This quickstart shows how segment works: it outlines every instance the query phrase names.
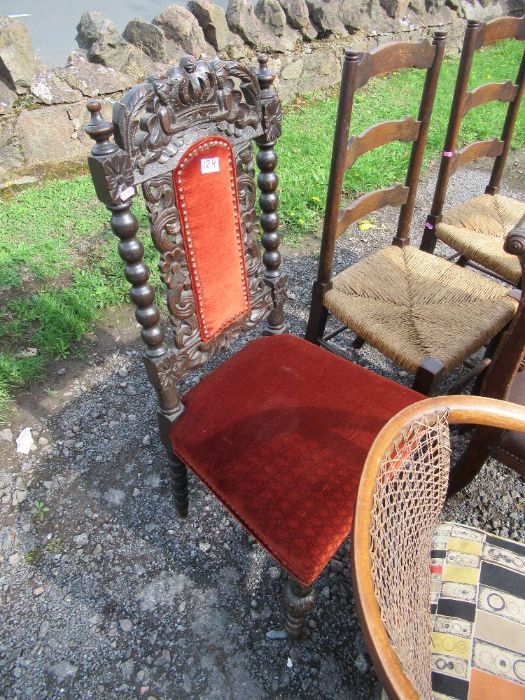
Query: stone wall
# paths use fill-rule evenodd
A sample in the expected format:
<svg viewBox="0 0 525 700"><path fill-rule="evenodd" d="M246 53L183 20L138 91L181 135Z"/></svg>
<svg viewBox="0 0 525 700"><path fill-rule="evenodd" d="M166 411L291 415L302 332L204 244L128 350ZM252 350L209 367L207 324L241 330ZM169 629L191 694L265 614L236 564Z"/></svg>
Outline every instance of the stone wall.
<svg viewBox="0 0 525 700"><path fill-rule="evenodd" d="M277 74L276 86L283 101L290 102L296 96L331 86L339 81L343 48L347 46L364 50L396 39L415 40L439 28L449 31L448 50L459 47L466 18L486 19L503 14L522 14L525 10L525 0L327 0L259 0L254 7L252 0L231 0L226 11L208 0L190 0L187 7L171 5L150 22L137 18L129 22L122 34L98 12L84 13L77 27L78 49L71 54L64 68L51 69L35 59L27 31L22 24L6 17L0 17L0 186L27 181L34 177L63 172L65 168L84 162L90 146L82 128L87 119L86 98L99 97L103 102L105 116L111 116L111 103L132 85L178 61L185 53L253 61L257 52L264 51L271 55L270 66Z"/></svg>

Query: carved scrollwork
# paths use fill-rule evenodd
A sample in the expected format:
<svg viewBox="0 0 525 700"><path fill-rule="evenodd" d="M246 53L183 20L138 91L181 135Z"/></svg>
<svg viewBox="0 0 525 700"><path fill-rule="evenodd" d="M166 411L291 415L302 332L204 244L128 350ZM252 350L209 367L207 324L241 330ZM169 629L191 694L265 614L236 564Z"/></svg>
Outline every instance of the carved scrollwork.
<svg viewBox="0 0 525 700"><path fill-rule="evenodd" d="M152 239L161 256L159 267L161 278L167 288L167 302L173 334L174 346L162 363L157 365L160 385L166 390L171 389L178 379L189 370L201 366L216 350L227 348L240 332L250 329L263 320L273 306L272 291L264 282L264 269L259 241L259 223L255 208L256 201L255 168L252 145L250 141L235 150L237 186L243 231L243 240L250 298L250 312L211 342L202 342L200 333L190 275L179 217L174 197L171 172L143 183L143 190L151 225Z"/></svg>
<svg viewBox="0 0 525 700"><path fill-rule="evenodd" d="M182 58L178 67L171 67L164 74L152 76L144 83L129 91L114 107L115 139L131 158L137 183L172 170L181 154L190 144L207 135L226 134L234 145L247 142L262 133L260 88L255 74L252 69L235 61L223 61L218 59L208 62L187 57Z"/></svg>
<svg viewBox="0 0 525 700"><path fill-rule="evenodd" d="M118 204L129 199L135 194L133 171L129 157L125 152L119 150L113 154L100 159L106 179L108 189L111 197L114 203Z"/></svg>
<svg viewBox="0 0 525 700"><path fill-rule="evenodd" d="M267 142L274 142L281 136L282 113L280 100L276 97L274 98L266 102L263 107L263 118L262 120L265 137Z"/></svg>
<svg viewBox="0 0 525 700"><path fill-rule="evenodd" d="M175 348L182 349L189 343L195 344L200 338L195 304L178 211L175 202L171 172L160 177L154 178L142 185L151 224L151 233L154 244L161 254L159 265L160 276L167 288L167 303L174 335Z"/></svg>

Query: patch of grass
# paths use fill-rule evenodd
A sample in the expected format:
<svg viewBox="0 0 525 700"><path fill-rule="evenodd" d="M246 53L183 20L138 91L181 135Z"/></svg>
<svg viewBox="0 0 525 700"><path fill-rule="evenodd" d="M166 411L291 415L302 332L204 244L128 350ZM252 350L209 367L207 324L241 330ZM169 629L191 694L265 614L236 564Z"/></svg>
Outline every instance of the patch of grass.
<svg viewBox="0 0 525 700"><path fill-rule="evenodd" d="M278 145L281 194L281 213L288 242L297 242L305 232L311 232L317 228L324 209L337 109L337 92L302 100L300 105L288 109L283 121L283 135ZM401 118L409 113L416 117L424 79L424 71L404 70L386 78L374 79L367 87L356 94L350 133L356 135L377 121ZM344 180L345 195L352 195L387 186L402 179L406 170L411 145L396 142L367 154L358 160ZM518 41L508 41L476 53L471 76L471 88L488 81L502 81L517 73L523 49ZM443 146L458 65L458 58L446 58L442 67L425 156L426 165L440 153ZM493 103L471 111L463 122L460 138L460 144L495 136L493 124L502 125L507 104ZM522 148L525 144L525 123L523 106L516 125L513 148Z"/></svg>
<svg viewBox="0 0 525 700"><path fill-rule="evenodd" d="M107 219L104 208L99 206L89 179L85 177L70 181L59 180L48 182L42 187L34 187L24 190L0 206L0 285L23 289L43 279L54 279L83 263L87 255L96 254L100 241L100 231L107 231Z"/></svg>
<svg viewBox="0 0 525 700"><path fill-rule="evenodd" d="M45 546L45 551L52 555L56 555L62 553L64 549L64 543L63 539L59 536L54 536Z"/></svg>
<svg viewBox="0 0 525 700"><path fill-rule="evenodd" d="M13 388L36 380L49 360L68 357L72 346L87 331L91 329L105 307L121 303L128 298L129 286L123 275L123 265L116 248L116 240L108 225L108 211L95 198L90 177L48 182L16 194L0 204L0 293L6 295L7 300L0 308L0 415L4 411ZM152 281L156 284L156 257L149 237L144 237L146 259L152 270ZM144 207L139 203L135 209L143 227L148 226ZM28 346L38 350L35 357L21 357L20 352Z"/></svg>
<svg viewBox="0 0 525 700"><path fill-rule="evenodd" d="M26 190L3 195L0 201L0 321L0 418L14 389L37 379L50 359L67 357L76 341L91 329L105 307L118 304L128 298L129 286L122 273L123 264L116 251L116 241L108 225L108 212L96 199L90 177L47 181ZM278 170L281 183L281 212L285 240L296 243L303 234L317 230L324 207L337 107L337 91L331 90L321 96L305 98L300 105L287 108L283 123L283 135L278 148L280 161ZM377 121L416 113L424 77L421 71L404 71L387 78L377 79L356 95L352 133L356 134ZM349 195L385 186L401 178L409 156L410 145L395 143L360 158L345 180L345 191ZM491 80L501 81L518 68L522 49L517 42L507 42L477 53L472 74L472 86ZM438 155L442 147L459 59L446 59L442 70L426 154L426 162ZM493 104L475 110L468 115L461 136L462 141L487 138L496 119L501 123L505 105ZM157 257L147 231L149 227L142 203L138 197L134 209L140 220L146 260L152 272L152 283L158 286ZM519 148L525 146L525 119L518 117L513 146ZM37 354L31 357L20 354L28 347L37 348Z"/></svg>
<svg viewBox="0 0 525 700"><path fill-rule="evenodd" d="M43 554L41 547L35 546L30 549L24 554L24 561L29 565L33 566L39 563L42 558Z"/></svg>

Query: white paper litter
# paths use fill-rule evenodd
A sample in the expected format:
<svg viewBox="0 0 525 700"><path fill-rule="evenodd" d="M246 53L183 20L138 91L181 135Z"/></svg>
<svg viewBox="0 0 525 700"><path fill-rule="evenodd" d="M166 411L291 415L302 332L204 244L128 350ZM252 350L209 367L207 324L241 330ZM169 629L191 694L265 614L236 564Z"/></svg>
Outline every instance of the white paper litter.
<svg viewBox="0 0 525 700"><path fill-rule="evenodd" d="M28 427L22 430L18 436L16 440L16 451L21 454L29 454L30 450L35 444L31 434L31 429Z"/></svg>

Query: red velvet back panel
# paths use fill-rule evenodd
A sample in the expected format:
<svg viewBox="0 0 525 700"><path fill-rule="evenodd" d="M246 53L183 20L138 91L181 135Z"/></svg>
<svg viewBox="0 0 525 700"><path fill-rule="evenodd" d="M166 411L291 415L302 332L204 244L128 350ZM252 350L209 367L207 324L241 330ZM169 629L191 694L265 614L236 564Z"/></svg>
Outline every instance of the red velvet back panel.
<svg viewBox="0 0 525 700"><path fill-rule="evenodd" d="M249 311L250 303L244 256L243 238L236 183L235 158L231 145L226 139L219 137L207 137L193 144L182 157L178 166L173 172L173 180L178 209L180 213L183 238L192 281L201 336L204 341L212 340L231 324Z"/></svg>

